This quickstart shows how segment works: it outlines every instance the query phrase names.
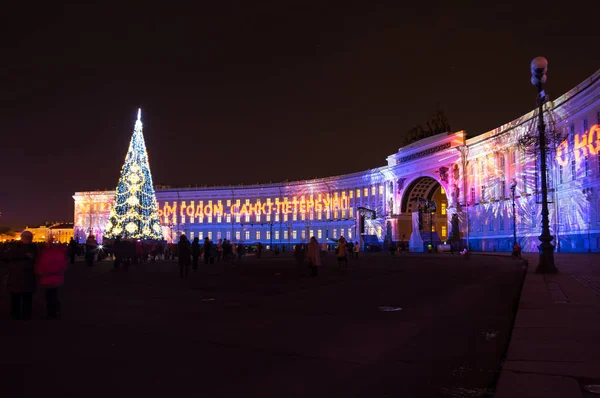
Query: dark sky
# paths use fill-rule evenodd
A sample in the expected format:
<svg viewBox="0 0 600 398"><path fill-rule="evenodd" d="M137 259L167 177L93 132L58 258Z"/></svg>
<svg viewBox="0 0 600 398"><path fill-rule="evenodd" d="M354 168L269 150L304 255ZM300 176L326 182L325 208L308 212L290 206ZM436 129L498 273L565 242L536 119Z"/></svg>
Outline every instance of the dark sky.
<svg viewBox="0 0 600 398"><path fill-rule="evenodd" d="M461 8L453 2L416 2L409 8L398 2L267 1L198 1L195 6L172 6L166 1L159 8L144 4L37 6L31 3L2 11L0 79L0 171L0 225L21 227L50 220L72 220L74 191L115 188L138 108L142 106L145 136L155 183L176 185L250 183L300 179L348 173L384 165L386 157L399 149L405 131L428 120L439 102L455 130L465 129L471 137L503 124L529 111L535 103L535 89L529 84L529 61L539 54L549 58L548 93L555 98L584 80L600 67L598 22L599 8L594 1L562 3L559 8L543 2L493 2L484 6Z"/></svg>

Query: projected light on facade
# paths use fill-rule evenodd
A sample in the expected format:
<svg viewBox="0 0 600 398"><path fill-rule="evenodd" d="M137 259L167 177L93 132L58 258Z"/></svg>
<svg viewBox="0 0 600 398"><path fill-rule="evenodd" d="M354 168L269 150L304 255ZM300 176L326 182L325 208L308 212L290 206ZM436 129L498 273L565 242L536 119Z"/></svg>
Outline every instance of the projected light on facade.
<svg viewBox="0 0 600 398"><path fill-rule="evenodd" d="M459 220L460 246L468 245L475 250L511 250L513 237L513 219L516 219L517 239L525 251L537 251L541 219L539 157L534 143L523 144L524 138L536 130L536 112L532 111L509 123L469 139L463 131L429 137L399 149L387 158L387 165L359 173L311 180L258 185L187 188L156 187L158 214L165 238L170 240L180 233L201 237L283 245L307 242L312 235L323 241L343 236L356 242L367 234L382 241L387 237L395 241L407 240L412 231L412 212L417 211L419 201L432 200L437 204L432 225L438 244L448 239L451 231L450 219L456 214ZM600 205L598 199L600 183L600 76L599 72L566 94L545 104L544 115L549 131L561 137L550 150L548 161L548 179L551 233L555 238L553 243L559 251L598 251L600 247ZM114 192L83 192L75 194L75 237L90 231L102 236L102 220L106 221ZM364 230L358 207L372 211L377 216L364 218ZM515 181L515 214L513 214L510 185ZM429 230L424 228L424 241L429 241Z"/></svg>

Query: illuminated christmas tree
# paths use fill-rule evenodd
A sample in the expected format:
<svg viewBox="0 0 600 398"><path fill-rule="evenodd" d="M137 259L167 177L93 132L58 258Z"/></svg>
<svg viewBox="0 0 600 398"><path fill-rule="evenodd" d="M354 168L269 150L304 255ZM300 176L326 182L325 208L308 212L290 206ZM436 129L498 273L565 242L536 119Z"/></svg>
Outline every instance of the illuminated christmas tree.
<svg viewBox="0 0 600 398"><path fill-rule="evenodd" d="M111 209L109 218L105 227L105 237L114 238L120 236L124 238L145 239L162 239L162 232L158 215L158 209L142 130L141 113L140 109L128 150L116 190L115 200Z"/></svg>

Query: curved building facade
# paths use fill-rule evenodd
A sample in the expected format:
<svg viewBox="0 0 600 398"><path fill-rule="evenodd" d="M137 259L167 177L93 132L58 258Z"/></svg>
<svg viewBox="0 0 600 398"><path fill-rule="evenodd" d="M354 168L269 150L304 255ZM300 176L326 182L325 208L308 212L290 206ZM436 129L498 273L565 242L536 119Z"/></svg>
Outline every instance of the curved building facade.
<svg viewBox="0 0 600 398"><path fill-rule="evenodd" d="M537 111L532 111L509 123L468 140L464 131L441 134L426 138L401 148L387 158L387 165L358 173L312 180L241 186L199 187L180 188L157 186L156 193L164 237L174 241L181 232L192 238L228 239L250 243L261 241L266 246L290 246L307 241L312 235L321 241L342 237L376 246L376 241L404 241L419 249L418 242L434 245L458 238L462 246L469 245L473 250L508 251L512 246L514 233L525 251L536 251L541 227L541 197L539 153L536 147ZM551 233L555 238L553 243L558 251L600 251L600 245L600 103L600 70L563 96L544 104L544 115L551 143L548 158L548 179ZM82 242L90 232L101 238L114 196L112 191L75 192L75 235Z"/></svg>

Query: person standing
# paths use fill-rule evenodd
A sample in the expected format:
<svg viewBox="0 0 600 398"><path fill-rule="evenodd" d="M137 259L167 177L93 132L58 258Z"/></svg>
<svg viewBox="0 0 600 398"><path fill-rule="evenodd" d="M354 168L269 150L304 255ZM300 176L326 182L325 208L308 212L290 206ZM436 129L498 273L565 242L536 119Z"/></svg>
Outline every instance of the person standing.
<svg viewBox="0 0 600 398"><path fill-rule="evenodd" d="M86 240L85 251L85 256L86 262L88 266L93 266L95 254L97 249L97 242L95 238L91 233Z"/></svg>
<svg viewBox="0 0 600 398"><path fill-rule="evenodd" d="M182 278L187 277L190 265L190 244L185 234L182 234L177 245L178 253L178 260L180 268L180 277Z"/></svg>
<svg viewBox="0 0 600 398"><path fill-rule="evenodd" d="M258 242L257 245L257 255L258 259L260 259L262 255L262 251L263 247L261 242Z"/></svg>
<svg viewBox="0 0 600 398"><path fill-rule="evenodd" d="M63 285L64 281L64 273L67 267L67 250L62 246L49 243L49 247L42 251L36 264L35 269L40 278L40 286L45 287L45 294L47 315L47 319L59 319L61 310L58 292L59 287Z"/></svg>
<svg viewBox="0 0 600 398"><path fill-rule="evenodd" d="M199 238L195 237L193 241L191 246L192 256L192 267L194 271L197 271L198 267L198 263L200 254L200 249Z"/></svg>
<svg viewBox="0 0 600 398"><path fill-rule="evenodd" d="M75 260L78 250L78 244L73 237L71 239L68 246L69 250L70 263L73 264L75 264Z"/></svg>
<svg viewBox="0 0 600 398"><path fill-rule="evenodd" d="M338 264L341 269L342 265L342 264L347 267L348 264L347 259L347 245L346 241L344 237L340 237L337 248L337 256Z"/></svg>
<svg viewBox="0 0 600 398"><path fill-rule="evenodd" d="M321 248L316 238L312 236L308 248L308 255L310 263L311 269L311 276L316 277L318 274L318 268L321 264Z"/></svg>
<svg viewBox="0 0 600 398"><path fill-rule="evenodd" d="M354 255L355 259L358 259L359 253L359 246L358 242L355 242L354 247Z"/></svg>
<svg viewBox="0 0 600 398"><path fill-rule="evenodd" d="M303 245L299 244L297 244L294 249L294 257L296 258L297 262L297 267L299 271L300 271L304 262L305 254L305 250Z"/></svg>
<svg viewBox="0 0 600 398"><path fill-rule="evenodd" d="M223 241L220 237L220 239L218 239L217 250L217 263L220 263L223 258L224 249L223 246Z"/></svg>
<svg viewBox="0 0 600 398"><path fill-rule="evenodd" d="M32 309L32 297L35 290L35 263L38 253L37 246L32 242L33 238L33 234L29 231L23 231L21 235L21 240L10 244L4 256L9 262L8 269L7 289L11 297L11 306L10 315L13 320L27 320L31 319Z"/></svg>
<svg viewBox="0 0 600 398"><path fill-rule="evenodd" d="M204 242L203 248L204 252L204 263L209 265L211 253L211 242L208 237L205 237Z"/></svg>

